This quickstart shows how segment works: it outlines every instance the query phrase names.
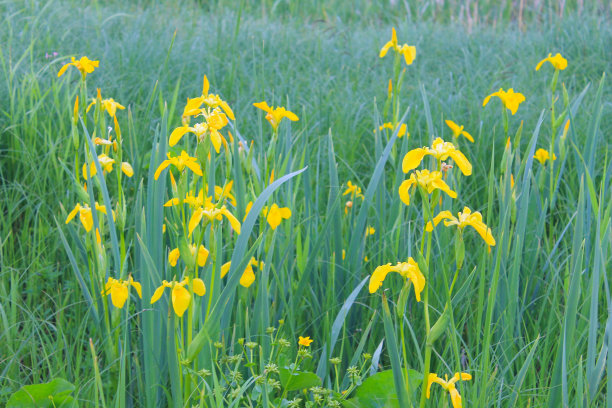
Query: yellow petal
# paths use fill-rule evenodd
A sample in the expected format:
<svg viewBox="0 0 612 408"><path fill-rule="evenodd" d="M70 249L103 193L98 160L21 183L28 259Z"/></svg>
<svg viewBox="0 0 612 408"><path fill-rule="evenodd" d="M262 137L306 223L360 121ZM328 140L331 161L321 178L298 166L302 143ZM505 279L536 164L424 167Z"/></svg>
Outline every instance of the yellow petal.
<svg viewBox="0 0 612 408"><path fill-rule="evenodd" d="M189 161L185 162L185 164L188 168L192 170L195 174L199 176L203 176L203 174L201 168L199 164L193 161Z"/></svg>
<svg viewBox="0 0 612 408"><path fill-rule="evenodd" d="M458 150L454 150L449 153L449 155L455 162L465 176L468 176L472 174L472 165L468 160L463 154L463 153Z"/></svg>
<svg viewBox="0 0 612 408"><path fill-rule="evenodd" d="M165 287L164 285L160 286L155 290L155 291L151 299L150 303L153 304L158 301L161 297L164 291Z"/></svg>
<svg viewBox="0 0 612 408"><path fill-rule="evenodd" d="M169 146L171 147L177 144L180 140L185 134L186 133L191 131L191 128L187 126L183 126L175 129L171 134L169 140Z"/></svg>
<svg viewBox="0 0 612 408"><path fill-rule="evenodd" d="M398 190L401 201L406 205L410 205L410 200L409 191L411 187L414 183L415 182L411 177L410 179L404 180L401 184Z"/></svg>
<svg viewBox="0 0 612 408"><path fill-rule="evenodd" d="M76 204L76 205L73 210L69 213L65 222L67 224L75 217L80 210L81 208L80 204Z"/></svg>
<svg viewBox="0 0 612 408"><path fill-rule="evenodd" d="M110 293L111 299L114 306L121 309L124 305L128 297L128 291L127 286L123 285L117 283L117 284L112 285Z"/></svg>
<svg viewBox="0 0 612 408"><path fill-rule="evenodd" d="M206 75L204 75L203 80L202 96L203 95L208 95L210 85Z"/></svg>
<svg viewBox="0 0 612 408"><path fill-rule="evenodd" d="M168 260L171 266L174 267L177 265L177 262L180 256L180 252L178 248L176 248L169 252L168 256Z"/></svg>
<svg viewBox="0 0 612 408"><path fill-rule="evenodd" d="M209 251L202 245L200 245L198 252L197 258L197 262L200 267L201 267L205 266L209 253Z"/></svg>
<svg viewBox="0 0 612 408"><path fill-rule="evenodd" d="M241 228L240 222L238 220L230 211L224 208L222 212L228 220L229 221L232 228L236 233L240 234Z"/></svg>
<svg viewBox="0 0 612 408"><path fill-rule="evenodd" d="M62 66L58 72L57 77L61 77L65 72L70 65L75 65L72 63L67 63Z"/></svg>
<svg viewBox="0 0 612 408"><path fill-rule="evenodd" d="M382 265L377 267L370 277L369 288L369 293L374 293L380 288L388 273L392 271L391 263L390 264Z"/></svg>
<svg viewBox="0 0 612 408"><path fill-rule="evenodd" d="M249 264L243 273L240 280L240 285L246 288L247 288L252 285L252 284L255 280L255 275L253 271L252 266Z"/></svg>
<svg viewBox="0 0 612 408"><path fill-rule="evenodd" d="M426 226L426 231L432 231L434 226L437 226L441 220L446 219L454 220L457 221L450 211L446 210L445 211L441 211L433 220L433 227L431 224L431 220L430 222L429 220Z"/></svg>
<svg viewBox="0 0 612 408"><path fill-rule="evenodd" d="M126 176L128 177L132 177L134 173L132 166L127 162L122 162L121 167L121 169Z"/></svg>
<svg viewBox="0 0 612 408"><path fill-rule="evenodd" d="M437 179L432 181L432 185L438 189L442 190L452 198L456 198L457 196L456 192L450 189L450 187L441 179Z"/></svg>
<svg viewBox="0 0 612 408"><path fill-rule="evenodd" d="M140 283L132 280L130 280L130 284L136 291L140 299L141 298L142 300L142 288Z"/></svg>
<svg viewBox="0 0 612 408"><path fill-rule="evenodd" d="M298 116L294 114L294 113L290 111L286 111L285 113L285 117L292 121L299 121L299 120Z"/></svg>
<svg viewBox="0 0 612 408"><path fill-rule="evenodd" d="M225 277L229 271L231 266L231 262L227 262L221 266L221 278Z"/></svg>
<svg viewBox="0 0 612 408"><path fill-rule="evenodd" d="M261 102L252 104L256 107L265 111L266 112L270 113L272 110L265 101L263 101Z"/></svg>
<svg viewBox="0 0 612 408"><path fill-rule="evenodd" d="M175 284L172 290L172 305L175 313L178 317L182 317L189 305L191 298L189 291L179 284Z"/></svg>
<svg viewBox="0 0 612 408"><path fill-rule="evenodd" d="M191 217L188 225L189 235L191 235L193 231L200 222L203 216L204 212L204 211L201 207L197 209L196 209L192 215Z"/></svg>
<svg viewBox="0 0 612 408"><path fill-rule="evenodd" d="M199 278L194 278L193 281L193 287L194 293L198 295L199 296L204 296L206 292L206 290L204 282Z"/></svg>
<svg viewBox="0 0 612 408"><path fill-rule="evenodd" d="M383 58L387 53L390 47L391 48L393 45L394 44L390 41L389 41L382 47L379 54L379 58Z"/></svg>
<svg viewBox="0 0 612 408"><path fill-rule="evenodd" d="M402 169L404 173L408 173L409 171L414 169L419 166L423 159L425 155L429 154L427 150L423 148L418 148L410 151L404 156L402 164Z"/></svg>
<svg viewBox="0 0 612 408"><path fill-rule="evenodd" d="M159 177L162 171L171 164L170 160L164 160L159 166L156 171L154 175L154 179L157 180Z"/></svg>

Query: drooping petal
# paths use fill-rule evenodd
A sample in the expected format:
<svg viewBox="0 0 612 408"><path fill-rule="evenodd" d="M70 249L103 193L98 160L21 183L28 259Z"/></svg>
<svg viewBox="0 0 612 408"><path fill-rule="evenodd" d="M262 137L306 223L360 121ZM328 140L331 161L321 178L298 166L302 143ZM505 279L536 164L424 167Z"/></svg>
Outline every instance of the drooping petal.
<svg viewBox="0 0 612 408"><path fill-rule="evenodd" d="M456 192L450 189L450 188L443 179L437 179L432 181L432 185L436 188L441 190L447 194L452 198L456 198L457 196Z"/></svg>
<svg viewBox="0 0 612 408"><path fill-rule="evenodd" d="M226 263L221 266L221 272L220 270L221 276L221 278L225 277L229 271L231 266L231 261Z"/></svg>
<svg viewBox="0 0 612 408"><path fill-rule="evenodd" d="M461 151L455 149L448 154L454 161L460 169L462 173L466 176L472 175L472 166L471 164Z"/></svg>
<svg viewBox="0 0 612 408"><path fill-rule="evenodd" d="M80 210L81 208L80 204L76 204L76 205L73 210L69 213L65 222L67 224L75 217Z"/></svg>
<svg viewBox="0 0 612 408"><path fill-rule="evenodd" d="M57 77L61 77L65 72L70 65L74 65L74 63L67 63L62 66L58 72Z"/></svg>
<svg viewBox="0 0 612 408"><path fill-rule="evenodd" d="M480 222L472 222L470 223L469 223L479 234L486 243L490 246L495 246L496 242L492 234L492 233L491 229L487 227L484 223Z"/></svg>
<svg viewBox="0 0 612 408"><path fill-rule="evenodd" d="M435 382L438 377L437 378L437 374L433 373L430 373L428 376L428 380L426 394L427 399L431 398L430 397L430 391L431 385Z"/></svg>
<svg viewBox="0 0 612 408"><path fill-rule="evenodd" d="M189 235L191 235L193 231L200 222L203 216L204 212L204 211L201 207L197 209L196 209L193 213L188 224L188 227Z"/></svg>
<svg viewBox="0 0 612 408"><path fill-rule="evenodd" d="M379 58L381 58L385 57L390 47L391 48L393 45L394 44L390 41L389 41L382 47L379 54Z"/></svg>
<svg viewBox="0 0 612 408"><path fill-rule="evenodd" d="M425 155L430 154L427 150L423 148L419 148L409 151L404 157L402 163L402 169L404 173L408 173L409 171L414 169L419 166L423 159Z"/></svg>
<svg viewBox="0 0 612 408"><path fill-rule="evenodd" d="M232 228L236 233L240 234L241 229L241 225L237 218L228 210L224 208L223 207L222 212L222 213L228 220L229 221Z"/></svg>
<svg viewBox="0 0 612 408"><path fill-rule="evenodd" d="M160 285L155 291L151 299L150 303L153 304L159 300L163 294L165 287L165 285Z"/></svg>
<svg viewBox="0 0 612 408"><path fill-rule="evenodd" d="M86 210L81 209L79 213L79 217L82 224L86 231L89 232L93 227L93 219L92 214L90 209L86 209Z"/></svg>
<svg viewBox="0 0 612 408"><path fill-rule="evenodd" d="M246 288L248 288L255 280L255 275L252 268L251 264L249 264L243 273L240 279L240 285Z"/></svg>
<svg viewBox="0 0 612 408"><path fill-rule="evenodd" d="M372 274L370 278L369 287L369 292L374 293L380 288L388 273L394 270L390 263L389 264L378 266Z"/></svg>
<svg viewBox="0 0 612 408"><path fill-rule="evenodd" d="M191 132L193 131L191 127L187 126L182 126L175 129L174 130L171 134L169 140L169 146L171 147L177 144L180 140L187 132Z"/></svg>
<svg viewBox="0 0 612 408"><path fill-rule="evenodd" d="M195 174L199 176L203 176L203 174L200 165L194 161L186 161L185 164L188 168L192 170Z"/></svg>
<svg viewBox="0 0 612 408"><path fill-rule="evenodd" d="M121 309L124 305L128 297L128 290L127 286L117 283L112 285L110 293L112 304L117 308Z"/></svg>
<svg viewBox="0 0 612 408"><path fill-rule="evenodd" d="M294 113L290 111L285 111L285 112L284 116L288 119L292 121L299 121L299 120L298 116Z"/></svg>
<svg viewBox="0 0 612 408"><path fill-rule="evenodd" d="M210 134L210 139L216 152L216 153L220 153L220 149L222 142L221 140L222 138L219 133L219 132L214 129L211 129Z"/></svg>
<svg viewBox="0 0 612 408"><path fill-rule="evenodd" d="M405 205L409 205L410 204L410 200L409 191L411 187L415 182L414 178L409 178L411 179L404 180L401 184L398 191L399 191L399 195L401 200Z"/></svg>
<svg viewBox="0 0 612 408"><path fill-rule="evenodd" d="M462 135L472 143L474 143L474 137L473 139L472 135L465 131L462 131L461 134Z"/></svg>
<svg viewBox="0 0 612 408"><path fill-rule="evenodd" d="M204 267L206 263L209 253L209 251L202 245L200 245L197 256L197 262L200 267Z"/></svg>
<svg viewBox="0 0 612 408"><path fill-rule="evenodd" d="M121 167L121 169L126 176L128 177L132 177L134 173L134 171L131 165L127 162L122 162Z"/></svg>
<svg viewBox="0 0 612 408"><path fill-rule="evenodd" d="M425 228L426 231L432 231L434 226L437 226L441 220L446 219L454 220L457 221L457 219L453 216L451 212L447 210L444 210L434 217L433 222L434 225L432 227L431 221L428 221Z"/></svg>
<svg viewBox="0 0 612 408"><path fill-rule="evenodd" d="M205 284L204 283L202 279L198 278L194 278L193 281L193 287L194 293L198 295L199 296L204 296L206 292Z"/></svg>
<svg viewBox="0 0 612 408"><path fill-rule="evenodd" d="M453 386L454 387L449 387L449 391L448 389L450 395L453 408L462 408L462 400L460 395L456 388Z"/></svg>
<svg viewBox="0 0 612 408"><path fill-rule="evenodd" d="M176 248L169 252L168 256L168 260L171 266L174 267L177 265L177 262L180 256L180 252L178 248Z"/></svg>
<svg viewBox="0 0 612 408"><path fill-rule="evenodd" d="M171 164L171 161L169 160L164 160L159 166L156 171L154 175L154 179L157 180L162 171L166 168Z"/></svg>
<svg viewBox="0 0 612 408"><path fill-rule="evenodd" d="M141 298L142 300L142 288L140 283L135 281L130 277L130 284L136 291L140 299Z"/></svg>
<svg viewBox="0 0 612 408"><path fill-rule="evenodd" d="M270 113L272 110L265 101L261 101L263 102L255 103L252 105L254 106L265 111L266 112Z"/></svg>
<svg viewBox="0 0 612 408"><path fill-rule="evenodd" d="M184 288L181 284L176 283L172 290L172 305L175 313L178 317L182 317L184 313L187 309L191 300L191 296L188 290Z"/></svg>

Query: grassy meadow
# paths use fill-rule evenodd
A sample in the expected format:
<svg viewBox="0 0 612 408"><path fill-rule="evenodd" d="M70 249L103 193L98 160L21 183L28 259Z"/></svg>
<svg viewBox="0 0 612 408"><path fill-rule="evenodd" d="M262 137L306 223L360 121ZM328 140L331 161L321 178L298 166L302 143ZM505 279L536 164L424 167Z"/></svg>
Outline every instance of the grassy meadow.
<svg viewBox="0 0 612 408"><path fill-rule="evenodd" d="M612 223L612 86L612 7L604 1L432 1L186 1L94 2L0 1L0 405L11 407L551 407L612 407ZM381 59L381 50L392 38L393 27L398 39ZM555 58L535 67L551 53L565 57L566 67ZM448 120L464 127L455 134Z"/></svg>

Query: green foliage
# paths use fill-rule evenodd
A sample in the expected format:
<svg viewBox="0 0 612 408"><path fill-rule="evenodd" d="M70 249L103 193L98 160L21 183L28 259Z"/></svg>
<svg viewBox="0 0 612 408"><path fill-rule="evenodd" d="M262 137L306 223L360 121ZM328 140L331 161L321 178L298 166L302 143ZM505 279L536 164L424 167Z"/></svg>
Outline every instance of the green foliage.
<svg viewBox="0 0 612 408"><path fill-rule="evenodd" d="M404 2L243 1L181 2L95 2L89 5L64 1L11 1L0 4L0 325L0 406L14 393L34 392L66 378L76 385L63 391L87 405L128 403L148 407L180 403L185 396L174 393L184 375L206 386L207 406L237 406L247 398L264 401L275 393L260 383L275 339L264 336L270 325L292 344L277 362L285 368L297 351L297 336L312 336L314 361L305 361L294 382L279 368L291 397L310 399L314 391L301 389L319 385L348 406L379 406L392 403L404 381L402 367L408 366L411 401L420 389L424 344L422 305L409 296L400 299L401 281L396 276L385 281L386 302L362 289L375 266L419 256L424 216L420 205L405 207L397 198L403 152L429 143L432 136L450 137L445 118L466 126L477 142L462 145L475 170L470 178L451 177L460 199L441 201L454 215L466 205L481 211L499 243L489 252L467 228L460 245L451 231L436 228L428 275L435 276L430 286L431 323L441 322L434 334L432 371L441 376L464 369L475 377L460 386L465 406L601 406L612 401L610 272L612 265L610 142L612 86L602 73L610 71L612 32L609 7L603 2L568 2L564 10L547 0L520 11L513 1L482 1L469 15L462 2L423 0ZM173 345L175 319L169 318L167 298L151 306L148 301L160 280L173 278L166 261L170 243L160 237L171 186L152 180L156 165L166 157L168 135L179 123L184 100L199 93L203 73L237 113L234 134L253 144L241 176L239 148L232 157L238 214L243 215L248 199L260 196L273 166L278 180L306 167L268 196L291 208L293 217L270 237L260 219L238 249L221 247L224 257L237 253L229 280L219 283L209 306L223 315L205 327L185 351ZM130 273L143 284L143 301L133 294L122 313L103 314L101 288L90 278L90 258L78 227L63 222L76 201L90 193L75 191L72 113L78 75L57 77L58 68L73 55L101 59L101 68L88 77L90 99L98 87L128 108L119 114L127 159L134 167L135 177L124 180L126 201L125 249L117 236L107 243L107 274ZM371 132L381 124L391 63L377 57L381 45L388 40L393 25L402 39L417 46L417 60L406 72L400 97L410 138L395 139L387 130ZM564 121L548 122L550 71L534 71L535 64L551 51L568 57L569 67L558 76L557 105L567 102L568 134L562 135ZM482 97L502 87L523 92L528 99L509 120L510 151L496 105L482 108ZM252 103L263 100L296 111L301 121L280 128L276 151L269 150L269 126ZM253 358L238 368L243 380L232 383L230 364L218 364L214 342L222 342L226 358L238 347L238 339L259 342ZM267 265L249 291L238 286L240 261L254 254ZM440 276L452 268L456 253L465 254L452 296L452 317L445 311L447 283ZM551 173L533 159L534 150L551 145L555 126L558 158ZM345 215L347 179L363 187L367 198ZM428 404L448 404L448 395L436 387ZM113 205L116 191L109 185L103 200ZM191 372L178 353L185 353L198 370ZM363 238L369 224L376 228L376 234ZM349 375L348 368L357 366L358 375ZM209 297L198 304L205 312Z"/></svg>
<svg viewBox="0 0 612 408"><path fill-rule="evenodd" d="M67 408L77 407L77 403L70 394L75 390L75 386L62 378L56 378L50 382L42 384L28 385L21 387L20 390L13 394L9 399L6 406L8 408L60 408L58 407Z"/></svg>

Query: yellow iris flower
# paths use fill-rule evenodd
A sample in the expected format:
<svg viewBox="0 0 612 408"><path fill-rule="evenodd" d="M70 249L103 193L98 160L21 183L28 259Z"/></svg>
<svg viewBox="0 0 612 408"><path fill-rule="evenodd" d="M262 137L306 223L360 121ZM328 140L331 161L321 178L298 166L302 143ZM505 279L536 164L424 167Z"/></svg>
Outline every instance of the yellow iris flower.
<svg viewBox="0 0 612 408"><path fill-rule="evenodd" d="M108 173L112 172L115 160L109 157L105 154L98 155L98 160L103 171L103 173ZM132 177L134 173L132 166L127 162L122 162L121 169L127 177ZM91 178L97 174L97 170L94 161L90 165L89 171ZM87 169L87 165L83 163L82 171L84 180L88 180Z"/></svg>
<svg viewBox="0 0 612 408"><path fill-rule="evenodd" d="M196 258L197 263L200 267L204 267L206 263L209 253L209 251L202 245L198 248L197 253L197 258L196 255L196 245L190 245L190 250L192 257ZM176 248L169 252L168 259L169 262L172 267L175 267L180 256L179 248Z"/></svg>
<svg viewBox="0 0 612 408"><path fill-rule="evenodd" d="M493 93L487 96L483 101L483 107L487 105L491 97L495 96L499 98L502 102L505 107L511 111L513 116L516 112L520 104L525 101L524 95L520 93L514 92L513 88L509 88L507 92L500 88L499 91Z"/></svg>
<svg viewBox="0 0 612 408"><path fill-rule="evenodd" d="M559 53L558 53L553 57L551 53L549 53L547 57L539 62L534 70L538 71L545 62L550 62L556 70L562 70L566 69L567 65L567 60Z"/></svg>
<svg viewBox="0 0 612 408"><path fill-rule="evenodd" d="M130 275L128 280L119 280L109 277L104 289L101 294L105 296L110 295L112 304L117 308L121 309L124 305L127 300L129 295L128 288L130 286L134 287L139 297L142 299L142 291L140 283L134 281Z"/></svg>
<svg viewBox="0 0 612 408"><path fill-rule="evenodd" d="M407 132L407 127L405 123L402 123L400 126L397 137L402 138ZM384 129L388 129L392 131L394 130L394 128L391 122L387 122L380 126L378 130L381 131ZM376 129L374 129L374 134L376 131Z"/></svg>
<svg viewBox="0 0 612 408"><path fill-rule="evenodd" d="M153 304L159 300L163 294L165 288L171 288L171 299L173 308L175 313L178 317L182 317L191 302L191 296L189 290L185 288L189 283L189 278L186 278L180 282L175 281L169 282L165 280L162 281L162 285L156 289L151 299L150 303ZM206 289L203 281L198 278L193 278L193 292L199 296L204 296L206 292Z"/></svg>
<svg viewBox="0 0 612 408"><path fill-rule="evenodd" d="M450 188L442 178L442 173L438 171L430 171L426 169L420 171L418 170L412 173L409 179L403 181L398 189L400 198L405 205L410 205L410 197L409 193L410 189L413 185L418 184L430 194L436 189L442 190L452 198L456 198L457 196L456 192L450 189Z"/></svg>
<svg viewBox="0 0 612 408"><path fill-rule="evenodd" d="M189 156L186 151L182 151L180 156L172 157L169 152L167 155L168 159L161 162L154 175L154 179L157 180L162 171L171 164L175 166L181 172L187 167L198 176L202 176L203 174L200 166L197 162L197 158Z"/></svg>
<svg viewBox="0 0 612 408"><path fill-rule="evenodd" d="M200 108L202 104L206 104L210 108L216 108L220 107L230 120L235 120L234 113L227 103L220 98L218 94L209 94L210 85L206 75L204 75L203 82L202 96L188 100L183 112L183 118L185 119L191 116L195 116L206 111Z"/></svg>
<svg viewBox="0 0 612 408"><path fill-rule="evenodd" d="M467 132L463 130L464 126L462 125L460 126L451 120L446 120L445 122L453 132L453 136L456 138L461 135L462 135L467 138L470 142L474 143L474 140L472 136Z"/></svg>
<svg viewBox="0 0 612 408"><path fill-rule="evenodd" d="M361 188L354 184L349 180L347 183L347 189L343 192L343 196L346 195L350 195L353 200L356 197L360 197L358 198L364 199Z"/></svg>
<svg viewBox="0 0 612 408"><path fill-rule="evenodd" d="M220 221L224 216L228 220L233 230L240 235L241 225L239 221L224 205L218 208L210 202L206 202L204 206L197 208L193 213L188 224L189 236L191 236L192 232L199 224L201 220L205 217L211 222L215 220Z"/></svg>
<svg viewBox="0 0 612 408"><path fill-rule="evenodd" d="M495 246L496 242L492 234L491 230L482 220L482 214L479 212L472 213L468 207L464 207L463 212L458 212L458 218L454 217L449 211L441 211L433 220L433 227L430 220L426 225L426 231L432 231L434 226L437 226L440 221L444 220L445 227L446 226L456 225L461 230L467 226L472 226L479 234L488 246Z"/></svg>
<svg viewBox="0 0 612 408"><path fill-rule="evenodd" d="M426 394L427 399L431 398L430 397L430 389L432 384L436 383L440 385L449 392L453 408L462 408L462 400L460 395L456 388L455 383L460 380L463 381L471 380L472 376L467 373L456 373L449 381L445 374L445 379L440 378L434 373L430 373L428 377L428 382Z"/></svg>
<svg viewBox="0 0 612 408"><path fill-rule="evenodd" d="M283 107L277 107L273 109L264 101L252 104L256 107L267 112L265 118L272 126L275 133L282 119L286 118L292 121L299 121L299 117L292 112L287 110Z"/></svg>
<svg viewBox="0 0 612 408"><path fill-rule="evenodd" d="M84 204L82 205L77 203L73 210L69 213L65 222L67 225L78 214L81 222L83 226L87 232L91 231L93 224L93 218L92 214L91 209L88 205ZM102 205L99 205L96 201L95 206L96 211L99 211L106 215L107 213L106 207ZM113 220L115 215L113 210Z"/></svg>
<svg viewBox="0 0 612 408"><path fill-rule="evenodd" d="M117 102L112 98L106 99L101 99L101 110L108 113L110 117L115 117L117 109L124 110L125 108L124 106ZM89 112L90 108L96 104L97 100L98 99L94 98L92 100L86 109L86 112Z"/></svg>
<svg viewBox="0 0 612 408"><path fill-rule="evenodd" d="M257 261L253 256L245 268L240 280L240 285L246 288L250 287L255 280L255 275L253 270L253 266L257 267L261 270L264 266L264 263L261 261ZM221 268L221 278L225 277L229 271L231 266L231 262L224 263Z"/></svg>
<svg viewBox="0 0 612 408"><path fill-rule="evenodd" d="M414 286L416 300L420 302L421 298L420 295L426 284L425 278L414 259L410 257L407 262L399 262L395 265L389 264L378 266L370 277L369 288L369 293L375 293L381 286L386 277L389 272L397 272L406 279L410 279L410 280Z"/></svg>
<svg viewBox="0 0 612 408"><path fill-rule="evenodd" d="M540 162L540 164L544 165L547 160L550 160L550 153L546 150L541 148L536 151L534 156L533 157ZM556 156L553 152L552 157L552 161L556 160Z"/></svg>
<svg viewBox="0 0 612 408"><path fill-rule="evenodd" d="M291 216L291 210L287 207L280 208L275 202L269 209L265 206L262 210L262 213L265 217L272 230L275 230L280 224L283 219L289 219Z"/></svg>
<svg viewBox="0 0 612 408"><path fill-rule="evenodd" d="M397 37L395 28L392 28L392 36L391 40L382 47L380 51L379 57L382 58L386 55L389 49L391 48L399 54L404 56L405 61L407 65L411 65L416 57L416 47L405 44L401 46L398 45Z"/></svg>
<svg viewBox="0 0 612 408"><path fill-rule="evenodd" d="M299 336L299 340L298 343L300 346L309 347L313 341L309 336L305 337Z"/></svg>
<svg viewBox="0 0 612 408"><path fill-rule="evenodd" d="M73 57L70 59L73 61L62 66L58 72L57 76L60 77L62 76L69 66L74 66L80 71L84 80L88 73L92 73L99 65L99 61L94 61L85 56L84 56L77 60Z"/></svg>
<svg viewBox="0 0 612 408"><path fill-rule="evenodd" d="M451 157L464 175L468 176L472 174L472 165L461 151L460 151L450 142L446 142L440 138L436 138L433 142L431 147L426 147L414 149L408 152L404 157L402 164L403 173L407 173L419 166L425 156L430 155L436 158L440 162L447 159L449 157Z"/></svg>
<svg viewBox="0 0 612 408"><path fill-rule="evenodd" d="M210 139L216 152L220 153L220 148L223 142L227 143L219 131L229 123L227 117L220 109L216 108L209 112L202 109L206 122L198 123L193 126L182 126L175 129L171 134L169 140L169 146L173 146L177 144L186 133L192 133L196 135L199 141L202 141L207 133L210 135Z"/></svg>

